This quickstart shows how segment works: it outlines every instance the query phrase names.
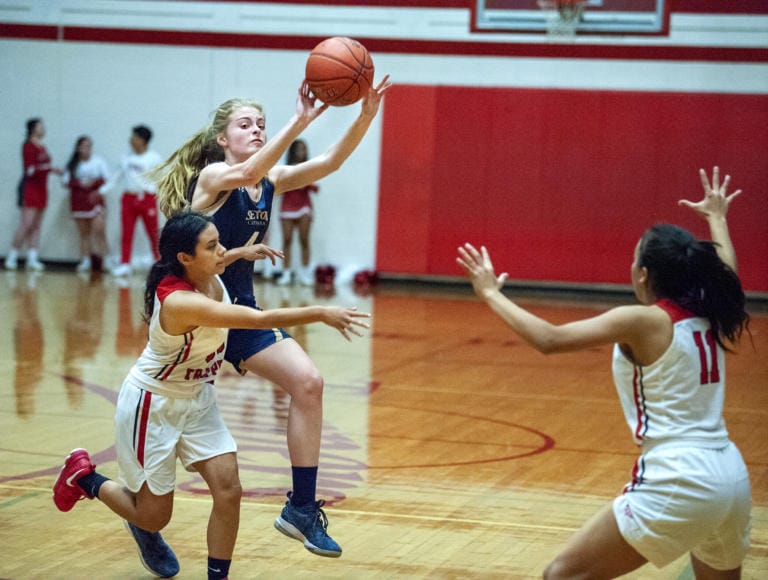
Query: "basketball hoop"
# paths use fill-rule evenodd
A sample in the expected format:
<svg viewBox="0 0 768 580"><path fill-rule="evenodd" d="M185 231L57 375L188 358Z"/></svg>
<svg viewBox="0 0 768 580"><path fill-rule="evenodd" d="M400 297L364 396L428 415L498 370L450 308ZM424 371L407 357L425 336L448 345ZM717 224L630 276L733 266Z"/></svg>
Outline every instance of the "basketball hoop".
<svg viewBox="0 0 768 580"><path fill-rule="evenodd" d="M549 35L559 37L574 37L588 0L538 0L537 4L546 13L547 31Z"/></svg>

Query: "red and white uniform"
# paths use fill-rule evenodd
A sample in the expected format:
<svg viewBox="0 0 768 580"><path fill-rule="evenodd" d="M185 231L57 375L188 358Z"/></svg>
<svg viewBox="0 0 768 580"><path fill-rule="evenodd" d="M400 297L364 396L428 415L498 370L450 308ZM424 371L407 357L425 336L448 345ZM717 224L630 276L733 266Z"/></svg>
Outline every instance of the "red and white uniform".
<svg viewBox="0 0 768 580"><path fill-rule="evenodd" d="M151 148L140 154L131 151L122 158L118 169L112 177L101 189L102 194L121 186L123 192L133 194L142 197L147 194L156 194L156 184L145 177L146 173L163 162L162 157Z"/></svg>
<svg viewBox="0 0 768 580"><path fill-rule="evenodd" d="M165 297L176 291L196 291L189 283L169 275L158 285L153 314L149 327L149 342L123 383L118 399L116 411L116 445L121 478L131 491L137 492L145 482L154 495L164 495L175 488L176 458L180 459L186 470L194 471L194 463L236 450L236 444L219 413L215 397L214 380L222 365L226 346L227 329L202 327L178 336L170 335L162 329L158 318ZM232 303L220 280L223 291L223 303Z"/></svg>
<svg viewBox="0 0 768 580"><path fill-rule="evenodd" d="M725 394L725 358L723 350L715 341L707 318L696 317L669 301L661 301L656 304L669 314L674 324L673 340L667 351L653 364L646 366L635 365L623 355L617 344L614 348L613 365L614 379L625 416L635 442L644 446L664 441L694 441L697 446L721 447L729 440L722 413Z"/></svg>
<svg viewBox="0 0 768 580"><path fill-rule="evenodd" d="M319 189L318 185L311 184L302 188L284 192L281 197L280 219L297 219L305 215L312 215L312 203L310 193L316 193Z"/></svg>
<svg viewBox="0 0 768 580"><path fill-rule="evenodd" d="M63 177L63 182L70 190L70 208L74 218L92 218L99 214L104 209L104 200L99 191L100 187L108 180L109 172L106 162L103 158L93 155L87 160L79 162L73 176L68 170Z"/></svg>
<svg viewBox="0 0 768 580"><path fill-rule="evenodd" d="M741 565L749 546L749 525L751 502L750 484L746 466L737 448L729 439L722 413L725 393L725 356L722 348L716 343L708 320L694 315L666 299L655 303L669 315L673 323L673 337L670 345L658 360L647 366L637 365L627 358L617 344L614 348L613 367L614 379L626 419L636 443L642 447L642 454L635 463L631 480L613 503L614 515L623 536L637 551L659 568L690 552L707 564L719 570L733 569Z"/></svg>
<svg viewBox="0 0 768 580"><path fill-rule="evenodd" d="M23 145L22 151L24 170L24 189L22 207L43 209L47 207L48 186L47 181L51 168L51 158L46 148L31 141L26 141Z"/></svg>
<svg viewBox="0 0 768 580"><path fill-rule="evenodd" d="M149 342L129 373L145 390L169 397L186 398L193 398L208 384L212 385L224 359L224 352L226 345L227 329L220 328L200 327L183 335L176 336L167 334L160 325L159 312L166 297L176 290L195 291L189 283L179 278L167 277L158 286L155 299L155 306L149 328ZM223 303L227 304L231 303L225 289Z"/></svg>
<svg viewBox="0 0 768 580"><path fill-rule="evenodd" d="M139 155L133 151L124 156L116 173L109 181L99 189L102 194L121 186L123 191L121 201L121 264L130 264L134 237L135 225L139 217L143 220L155 259L159 259L158 247L159 237L159 219L156 198L156 184L144 177L147 172L163 162L159 154L153 150L149 149Z"/></svg>

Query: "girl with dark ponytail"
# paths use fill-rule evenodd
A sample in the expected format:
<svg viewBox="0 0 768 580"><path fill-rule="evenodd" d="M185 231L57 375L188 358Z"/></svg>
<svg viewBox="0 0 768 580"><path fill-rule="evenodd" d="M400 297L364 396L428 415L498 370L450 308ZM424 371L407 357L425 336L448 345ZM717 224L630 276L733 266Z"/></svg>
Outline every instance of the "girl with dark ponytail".
<svg viewBox="0 0 768 580"><path fill-rule="evenodd" d="M680 227L663 223L649 228L638 241L631 270L632 286L640 305L616 307L596 317L560 325L550 324L506 298L500 290L508 274L496 276L487 248L459 247L457 261L471 280L476 294L524 340L543 353L573 351L614 343L613 374L625 418L642 453L632 470L633 477L621 494L583 526L544 571L544 578L613 577L624 575L649 562L660 568L689 552L696 578L738 578L749 546L751 495L747 468L736 446L730 441L722 414L725 391L725 349L738 340L749 322L743 289L736 273L736 258L726 222L727 209L740 190L728 195L729 176L720 184L718 167L714 168L711 185L706 172L699 171L705 195L698 203L682 199L679 203L699 213L709 224L712 241L699 240Z"/></svg>
<svg viewBox="0 0 768 580"><path fill-rule="evenodd" d="M177 257L180 252L191 255L195 255L195 248L200 234L212 221L209 217L193 212L182 212L167 222L160 235L159 248L160 259L154 263L148 274L145 287L143 320L149 325L154 309L156 292L161 280L169 276L183 278L185 272L184 267Z"/></svg>
<svg viewBox="0 0 768 580"><path fill-rule="evenodd" d="M696 315L708 319L716 342L727 350L726 342L737 342L748 321L748 315L745 310L745 296L736 272L718 256L716 243L695 239L693 235L680 227L668 224L658 224L646 231L639 244L638 265L647 269L650 284L657 299L666 298Z"/></svg>
<svg viewBox="0 0 768 580"><path fill-rule="evenodd" d="M370 316L353 308L314 306L261 310L232 303L220 277L230 259L219 240L219 232L210 217L185 210L169 218L159 238L159 258L148 274L145 294L144 315L149 327L149 342L122 385L116 407L116 451L122 483L117 483L96 472L86 449L76 449L68 456L54 487L54 503L60 511L70 511L81 498L98 498L125 521L139 548L142 564L159 577L173 577L180 571L176 557L159 532L171 519L177 458L187 470L199 472L209 487L214 502L208 526L208 579L215 580L227 577L236 539L241 495L236 456L236 444L219 413L216 403L214 380L224 360L228 328L260 329L322 322L338 330L347 340L369 326L359 319Z"/></svg>

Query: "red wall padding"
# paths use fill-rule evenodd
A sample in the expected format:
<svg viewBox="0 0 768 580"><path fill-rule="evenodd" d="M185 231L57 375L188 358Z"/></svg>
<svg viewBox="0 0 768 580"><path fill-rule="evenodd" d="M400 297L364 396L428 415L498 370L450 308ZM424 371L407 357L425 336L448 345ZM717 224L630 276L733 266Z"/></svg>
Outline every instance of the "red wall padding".
<svg viewBox="0 0 768 580"><path fill-rule="evenodd" d="M768 292L768 97L763 95L484 88L398 85L388 92L383 114L383 138L377 244L377 268L381 273L461 276L455 261L456 247L465 241L488 246L498 271L506 271L516 280L628 284L632 249L645 228L657 222L675 222L702 237L709 237L705 222L676 203L682 197L698 200L703 196L697 170L718 164L745 193L732 206L729 219L745 290Z"/></svg>

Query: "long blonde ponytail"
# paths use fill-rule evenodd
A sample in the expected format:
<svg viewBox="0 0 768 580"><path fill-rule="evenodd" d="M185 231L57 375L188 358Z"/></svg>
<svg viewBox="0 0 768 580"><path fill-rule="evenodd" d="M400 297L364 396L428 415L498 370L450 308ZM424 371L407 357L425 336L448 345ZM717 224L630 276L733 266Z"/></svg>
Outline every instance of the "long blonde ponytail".
<svg viewBox="0 0 768 580"><path fill-rule="evenodd" d="M149 173L149 177L157 182L157 198L159 208L165 216L169 217L188 208L187 189L192 178L197 175L210 162L211 152L211 127L209 126L200 130L178 149L163 163ZM215 145L215 135L213 141Z"/></svg>
<svg viewBox="0 0 768 580"><path fill-rule="evenodd" d="M158 207L167 218L190 207L187 197L187 190L191 181L207 164L224 160L224 152L217 142L217 136L225 132L230 117L237 108L243 106L253 107L263 112L262 104L250 99L235 98L224 102L214 111L211 123L191 137L183 146L178 149L162 164L147 174L157 185Z"/></svg>

